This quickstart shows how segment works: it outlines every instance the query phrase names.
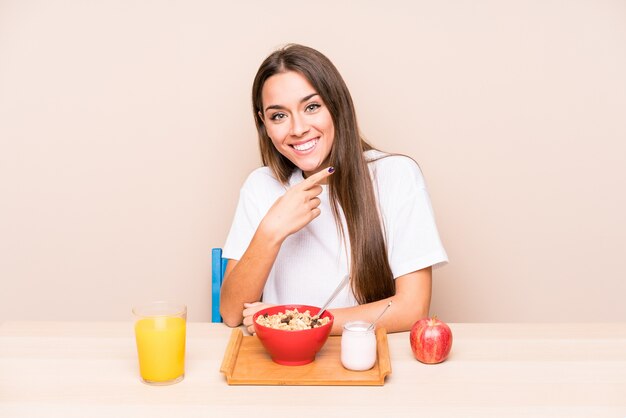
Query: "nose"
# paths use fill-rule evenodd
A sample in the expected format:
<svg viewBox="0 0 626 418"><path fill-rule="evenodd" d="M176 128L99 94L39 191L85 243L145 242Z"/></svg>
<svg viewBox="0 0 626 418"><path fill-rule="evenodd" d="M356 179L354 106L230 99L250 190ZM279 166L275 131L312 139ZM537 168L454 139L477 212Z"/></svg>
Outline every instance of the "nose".
<svg viewBox="0 0 626 418"><path fill-rule="evenodd" d="M291 135L299 137L302 136L308 132L310 128L305 118L299 115L295 114L292 118L291 131Z"/></svg>

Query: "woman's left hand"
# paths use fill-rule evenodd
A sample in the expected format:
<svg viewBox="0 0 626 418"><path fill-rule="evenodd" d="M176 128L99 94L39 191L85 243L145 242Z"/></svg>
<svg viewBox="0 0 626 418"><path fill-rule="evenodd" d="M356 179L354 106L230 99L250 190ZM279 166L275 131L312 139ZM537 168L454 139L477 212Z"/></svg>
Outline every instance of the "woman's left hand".
<svg viewBox="0 0 626 418"><path fill-rule="evenodd" d="M254 332L253 315L260 310L273 306L273 305L260 302L255 302L253 303L244 303L243 318L243 324L251 335L255 333Z"/></svg>

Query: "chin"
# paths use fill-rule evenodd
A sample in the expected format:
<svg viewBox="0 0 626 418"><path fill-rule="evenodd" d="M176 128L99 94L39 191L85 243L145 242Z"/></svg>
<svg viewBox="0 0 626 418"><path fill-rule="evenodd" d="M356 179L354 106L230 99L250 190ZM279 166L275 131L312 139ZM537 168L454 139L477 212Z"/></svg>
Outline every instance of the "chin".
<svg viewBox="0 0 626 418"><path fill-rule="evenodd" d="M323 168L323 163L315 162L316 163L298 161L293 163L301 170L306 173L311 173L316 172Z"/></svg>
<svg viewBox="0 0 626 418"><path fill-rule="evenodd" d="M316 173L322 170L323 166L319 165L315 167L298 167L303 171L303 175L304 177L308 177L308 176Z"/></svg>

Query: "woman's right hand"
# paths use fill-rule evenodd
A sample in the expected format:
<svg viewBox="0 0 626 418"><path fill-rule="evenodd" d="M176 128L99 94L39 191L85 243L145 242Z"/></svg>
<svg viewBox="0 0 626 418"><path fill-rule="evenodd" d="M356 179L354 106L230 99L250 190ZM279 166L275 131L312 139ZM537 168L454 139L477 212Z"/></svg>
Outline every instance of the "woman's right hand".
<svg viewBox="0 0 626 418"><path fill-rule="evenodd" d="M254 302L252 303L244 303L244 309L242 314L243 316L243 324L246 328L248 332L252 335L255 333L254 329L253 318L254 314L263 309L273 306L273 305L260 302Z"/></svg>
<svg viewBox="0 0 626 418"><path fill-rule="evenodd" d="M300 230L322 213L319 208L320 202L318 195L322 192L322 187L318 184L332 174L335 170L331 167L310 176L297 185L289 189L283 196L279 197L269 210L261 222L259 227L266 236L274 237L281 242L290 235Z"/></svg>

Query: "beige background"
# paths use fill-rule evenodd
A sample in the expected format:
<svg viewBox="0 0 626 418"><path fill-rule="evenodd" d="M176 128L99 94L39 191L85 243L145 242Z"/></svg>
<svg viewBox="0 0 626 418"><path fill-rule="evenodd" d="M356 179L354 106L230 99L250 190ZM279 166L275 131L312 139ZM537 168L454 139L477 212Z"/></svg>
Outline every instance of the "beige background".
<svg viewBox="0 0 626 418"><path fill-rule="evenodd" d="M447 321L626 321L625 187L626 171L626 1L325 1L295 3L119 0L109 1L0 1L0 319L128 319L132 304L156 298L186 301L192 320L209 320L210 247L223 245L243 179L259 162L249 96L253 76L264 56L285 42L299 42L318 48L336 63L352 91L363 133L379 148L413 155L425 172L440 230L452 263L436 271L432 311Z"/></svg>

